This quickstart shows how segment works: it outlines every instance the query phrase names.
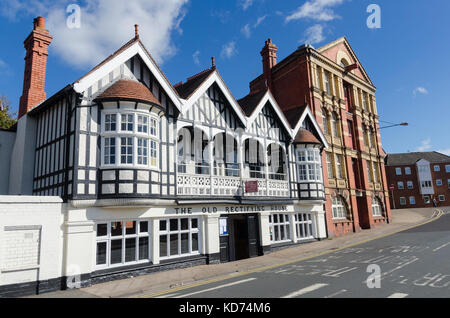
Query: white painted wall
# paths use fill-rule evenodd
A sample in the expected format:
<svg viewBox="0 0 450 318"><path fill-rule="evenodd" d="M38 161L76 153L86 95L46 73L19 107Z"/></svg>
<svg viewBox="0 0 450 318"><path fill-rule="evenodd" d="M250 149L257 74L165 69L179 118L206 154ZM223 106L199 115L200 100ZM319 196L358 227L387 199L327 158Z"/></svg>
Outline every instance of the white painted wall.
<svg viewBox="0 0 450 318"><path fill-rule="evenodd" d="M16 136L13 149L11 153L11 160L9 180L9 195L31 195L33 190L34 165L36 140L36 120L27 115L25 115L19 119L18 123Z"/></svg>
<svg viewBox="0 0 450 318"><path fill-rule="evenodd" d="M0 285L6 285L30 282L38 280L48 280L61 277L63 243L62 236L63 211L64 207L61 199L57 197L15 196L0 196Z"/></svg>
<svg viewBox="0 0 450 318"><path fill-rule="evenodd" d="M431 173L431 171L430 162L424 159L421 159L416 163L419 182L419 186L422 195L433 195L434 193L433 180ZM423 181L427 181L431 183L431 187L422 187L422 183Z"/></svg>
<svg viewBox="0 0 450 318"><path fill-rule="evenodd" d="M15 140L16 132L4 131L0 131L0 164L1 162L0 169L0 195L7 195L9 191L9 179L10 171L11 155Z"/></svg>

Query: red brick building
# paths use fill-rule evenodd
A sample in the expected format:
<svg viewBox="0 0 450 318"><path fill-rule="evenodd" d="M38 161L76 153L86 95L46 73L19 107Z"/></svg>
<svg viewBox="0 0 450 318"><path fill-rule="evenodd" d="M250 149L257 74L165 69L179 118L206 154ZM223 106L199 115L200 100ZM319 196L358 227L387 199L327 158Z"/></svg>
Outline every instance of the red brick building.
<svg viewBox="0 0 450 318"><path fill-rule="evenodd" d="M269 88L286 115L306 105L310 107L325 134L330 147L323 155L324 176L326 191L326 211L328 232L330 236L338 236L390 222L390 212L389 197L384 164L385 155L381 143L375 93L376 89L346 38L341 38L318 49L308 45L302 46L277 64L277 47L269 38L261 52L264 73L250 83L250 96Z"/></svg>
<svg viewBox="0 0 450 318"><path fill-rule="evenodd" d="M415 152L417 153L389 154L386 158L386 170L388 182L391 189L390 202L393 207L398 209L407 208L417 208L438 206L450 206L450 157L446 155L436 152Z"/></svg>

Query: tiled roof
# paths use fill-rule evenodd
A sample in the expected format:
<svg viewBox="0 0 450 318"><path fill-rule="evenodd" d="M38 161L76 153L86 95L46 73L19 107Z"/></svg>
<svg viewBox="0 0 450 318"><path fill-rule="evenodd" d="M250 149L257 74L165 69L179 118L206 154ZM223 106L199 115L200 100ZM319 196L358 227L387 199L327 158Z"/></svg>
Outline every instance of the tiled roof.
<svg viewBox="0 0 450 318"><path fill-rule="evenodd" d="M175 89L181 98L186 99L190 97L203 83L214 71L214 69L207 69L187 79L186 83L184 83L178 84L174 86Z"/></svg>
<svg viewBox="0 0 450 318"><path fill-rule="evenodd" d="M412 153L388 154L386 160L388 166L403 165L411 165L415 164L418 160L424 159L432 163L450 163L450 156L445 155L437 152L414 152Z"/></svg>
<svg viewBox="0 0 450 318"><path fill-rule="evenodd" d="M309 131L305 129L300 129L297 135L294 140L294 144L300 143L303 144L321 144L321 142Z"/></svg>
<svg viewBox="0 0 450 318"><path fill-rule="evenodd" d="M125 80L121 79L112 85L108 88L95 99L100 100L117 99L130 100L134 100L152 104L156 105L161 107L161 104L158 100L147 87L143 84L139 82L131 80Z"/></svg>
<svg viewBox="0 0 450 318"><path fill-rule="evenodd" d="M268 91L259 91L261 92L253 93L252 95L252 93L239 100L238 101L238 105L239 104L246 115L248 117L250 117L266 93Z"/></svg>

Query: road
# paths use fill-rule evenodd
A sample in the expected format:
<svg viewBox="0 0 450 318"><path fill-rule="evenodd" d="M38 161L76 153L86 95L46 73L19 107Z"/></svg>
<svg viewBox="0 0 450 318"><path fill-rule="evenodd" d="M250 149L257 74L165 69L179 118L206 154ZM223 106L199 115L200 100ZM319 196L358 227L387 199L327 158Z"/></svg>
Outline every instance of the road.
<svg viewBox="0 0 450 318"><path fill-rule="evenodd" d="M444 215L436 221L386 237L310 259L286 265L249 273L232 278L160 295L159 298L298 298L444 298L450 297L450 208L446 208Z"/></svg>

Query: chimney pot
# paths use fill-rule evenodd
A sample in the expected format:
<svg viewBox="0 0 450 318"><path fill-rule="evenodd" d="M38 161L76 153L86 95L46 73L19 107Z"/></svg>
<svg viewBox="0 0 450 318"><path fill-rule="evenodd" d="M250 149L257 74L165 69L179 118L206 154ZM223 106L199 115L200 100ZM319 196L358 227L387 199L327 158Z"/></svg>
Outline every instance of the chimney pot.
<svg viewBox="0 0 450 318"><path fill-rule="evenodd" d="M135 24L135 38L139 38L139 25L137 24Z"/></svg>
<svg viewBox="0 0 450 318"><path fill-rule="evenodd" d="M40 16L34 19L34 27L35 31L37 29L45 29L45 18Z"/></svg>

